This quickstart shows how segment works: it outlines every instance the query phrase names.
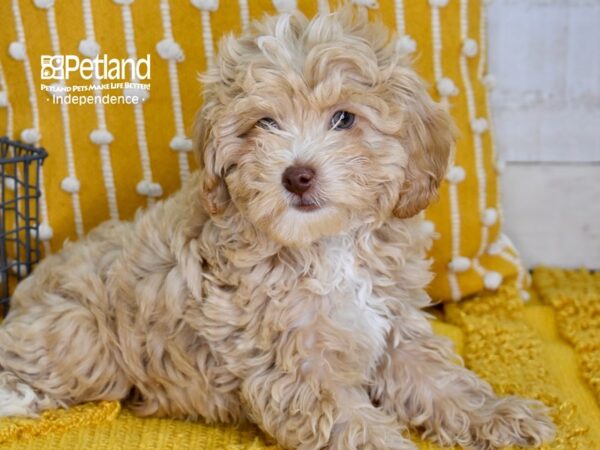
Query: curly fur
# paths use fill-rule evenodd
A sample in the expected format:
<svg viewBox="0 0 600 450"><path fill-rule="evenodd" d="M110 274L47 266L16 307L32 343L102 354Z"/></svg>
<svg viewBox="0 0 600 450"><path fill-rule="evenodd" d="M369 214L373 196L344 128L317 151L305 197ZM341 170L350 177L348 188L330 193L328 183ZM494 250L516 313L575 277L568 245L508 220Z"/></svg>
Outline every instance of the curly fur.
<svg viewBox="0 0 600 450"><path fill-rule="evenodd" d="M490 449L512 444L537 445L553 436L553 427L542 404L513 397L497 398L488 385L462 366L447 340L434 335L423 309L431 303L424 290L431 277L425 255L429 243L417 214L434 198L449 159L454 133L448 113L429 98L424 85L408 64L394 53L388 33L380 24L369 23L364 10L347 7L309 20L298 13L266 18L243 36L222 40L218 64L204 76L205 104L197 117L196 150L201 168L178 194L137 215L135 222L106 222L80 242L66 244L62 251L45 259L16 290L11 311L0 328L0 415L35 415L42 409L100 399L124 399L138 414L201 419L211 422L253 421L285 447L303 449L414 449L414 445L401 433L408 427L420 429L424 436L445 445L458 444L469 448ZM293 196L281 186L282 171L298 162L314 168L317 181L310 200L321 207L312 213L295 209ZM349 130L330 130L329 119L340 108L356 114L356 124ZM277 130L254 126L263 117L272 117L281 125Z"/></svg>

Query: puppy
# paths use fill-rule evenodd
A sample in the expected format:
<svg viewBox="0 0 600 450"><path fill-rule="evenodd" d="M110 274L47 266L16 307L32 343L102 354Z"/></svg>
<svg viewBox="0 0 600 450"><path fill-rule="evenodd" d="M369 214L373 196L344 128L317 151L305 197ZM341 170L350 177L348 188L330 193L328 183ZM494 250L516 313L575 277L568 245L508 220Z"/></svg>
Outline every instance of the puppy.
<svg viewBox="0 0 600 450"><path fill-rule="evenodd" d="M388 32L379 24L370 24L365 11L347 7L309 21L299 13L267 18L241 37L222 40L218 62L204 77L205 103L196 119L195 147L201 168L179 193L138 215L133 223L108 222L95 229L84 241L66 245L63 251L46 259L16 290L9 315L0 328L0 415L35 415L44 409L100 399L123 400L140 415L198 418L211 422L237 422L249 419L289 449L415 449L402 432L411 426L438 443L477 449L537 445L553 436L553 426L542 404L514 397L496 397L489 385L461 365L448 340L434 335L423 309L431 303L424 290L431 278L425 254L429 243L417 215L434 197L445 172L454 138L450 116L428 96L424 84L404 60L395 54Z"/></svg>

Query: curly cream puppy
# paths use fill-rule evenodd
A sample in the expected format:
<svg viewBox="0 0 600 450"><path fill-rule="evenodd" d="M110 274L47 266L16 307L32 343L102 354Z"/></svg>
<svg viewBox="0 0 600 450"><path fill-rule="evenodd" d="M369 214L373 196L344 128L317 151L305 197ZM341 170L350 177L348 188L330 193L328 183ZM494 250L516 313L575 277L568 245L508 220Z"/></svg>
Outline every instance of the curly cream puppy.
<svg viewBox="0 0 600 450"><path fill-rule="evenodd" d="M133 223L111 222L102 225L81 242L66 245L63 251L46 259L16 290L11 310L0 330L0 415L34 415L42 409L100 399L122 399L141 415L201 418L211 422L252 420L287 449L415 449L402 432L411 426L440 444L487 450L508 445L537 445L553 436L553 427L542 404L514 397L496 397L489 385L461 365L447 340L434 335L423 309L431 303L424 290L431 277L425 255L429 242L416 215L433 199L445 171L453 141L453 128L448 114L428 96L422 81L394 51L386 29L368 21L364 11L346 7L333 14L320 15L310 21L298 13L266 19L240 38L224 38L217 65L204 76L206 102L197 119L196 148L202 168L178 194L138 215Z"/></svg>

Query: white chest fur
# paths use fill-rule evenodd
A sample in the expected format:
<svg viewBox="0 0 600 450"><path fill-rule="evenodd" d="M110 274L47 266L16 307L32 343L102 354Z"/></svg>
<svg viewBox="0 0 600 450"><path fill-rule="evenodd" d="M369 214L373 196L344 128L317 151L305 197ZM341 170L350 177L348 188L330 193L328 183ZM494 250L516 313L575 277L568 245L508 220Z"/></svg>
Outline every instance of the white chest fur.
<svg viewBox="0 0 600 450"><path fill-rule="evenodd" d="M301 299L303 303L301 315L293 322L301 342L299 347L305 350L306 354L302 362L302 368L305 372L321 367L325 358L334 371L338 369L366 373L384 349L386 336L389 330L385 302L373 295L372 280L369 271L359 265L357 260L353 242L347 238L336 237L327 240L320 256L320 266L314 270L310 283L319 287L320 295L313 298ZM336 368L336 363L345 367Z"/></svg>

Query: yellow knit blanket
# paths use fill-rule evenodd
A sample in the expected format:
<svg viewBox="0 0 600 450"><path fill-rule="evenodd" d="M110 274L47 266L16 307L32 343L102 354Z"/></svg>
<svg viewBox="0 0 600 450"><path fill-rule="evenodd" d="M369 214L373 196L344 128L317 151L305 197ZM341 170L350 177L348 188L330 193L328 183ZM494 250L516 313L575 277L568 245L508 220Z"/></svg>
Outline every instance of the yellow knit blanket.
<svg viewBox="0 0 600 450"><path fill-rule="evenodd" d="M515 393L539 399L554 408L553 417L559 431L556 440L543 449L586 450L600 450L600 273L540 268L533 273L532 300L525 305L520 300L515 288L509 285L492 294L486 294L460 303L448 304L435 325L436 331L452 338L467 365L492 384L498 393ZM0 449L38 450L61 449L111 450L162 449L274 450L279 449L253 427L238 429L225 426L209 426L198 423L161 419L141 419L120 408L119 402L100 402L62 410L48 411L39 419L0 419ZM420 448L431 450L440 448L429 443L421 443Z"/></svg>

